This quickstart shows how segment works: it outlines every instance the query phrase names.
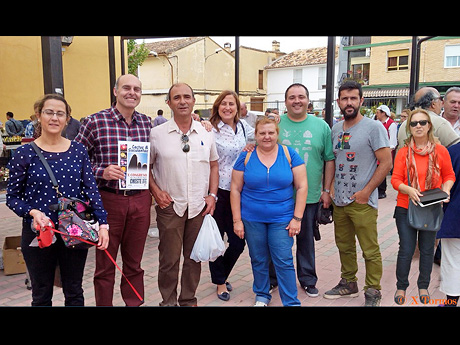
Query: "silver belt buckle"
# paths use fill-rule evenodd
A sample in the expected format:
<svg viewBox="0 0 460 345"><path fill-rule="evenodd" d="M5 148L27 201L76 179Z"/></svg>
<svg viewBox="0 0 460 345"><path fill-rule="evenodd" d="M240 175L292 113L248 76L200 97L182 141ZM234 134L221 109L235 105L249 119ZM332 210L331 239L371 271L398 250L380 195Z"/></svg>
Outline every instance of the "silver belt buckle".
<svg viewBox="0 0 460 345"><path fill-rule="evenodd" d="M130 190L123 190L123 196L126 196L124 197L129 196L127 193L128 192L130 192Z"/></svg>

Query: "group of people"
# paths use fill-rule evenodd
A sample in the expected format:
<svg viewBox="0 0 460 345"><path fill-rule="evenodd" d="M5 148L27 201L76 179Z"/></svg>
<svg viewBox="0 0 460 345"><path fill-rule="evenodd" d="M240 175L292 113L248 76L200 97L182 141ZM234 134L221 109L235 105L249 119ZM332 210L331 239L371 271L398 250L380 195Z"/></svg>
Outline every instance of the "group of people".
<svg viewBox="0 0 460 345"><path fill-rule="evenodd" d="M333 208L335 240L340 253L341 275L339 284L324 293L324 298L358 297L356 236L363 251L366 267L364 293L366 305L380 305L382 262L377 236L378 187L392 167L392 156L387 132L384 126L361 115L360 108L364 100L360 84L348 80L339 87L337 103L345 120L330 128L325 121L308 113L309 93L305 85L295 83L289 86L285 93L286 114L274 118L270 116L260 119L252 126L245 121L247 110L234 91L223 91L214 102L209 121L199 122L192 119L195 98L193 89L185 83L173 84L168 92L167 103L173 114L172 119L154 127L148 117L134 110L140 102L142 87L140 80L132 75L123 75L118 78L113 90L116 100L112 107L86 117L74 142L60 135L70 117L70 108L64 98L58 95L47 95L40 101L37 116L41 134L35 141L58 178L59 190L66 196L85 197L89 202L100 225L94 284L96 306L112 306L116 268L102 250L106 249L115 259L120 249L124 274L129 281L122 279L119 287L126 306L137 306L143 303L133 290L144 296L144 273L141 263L150 220L150 209L154 198L159 234L158 287L162 297L161 306L197 306L196 292L200 280L201 264L189 258L206 214L214 216L222 237L227 234L228 246L224 254L209 264L212 283L216 285L216 297L228 302L232 289L229 277L247 242L254 278L255 306L267 306L271 299L271 289L276 281L283 306L300 306L296 277L305 293L312 297L318 296L314 237L315 217L318 207ZM32 305L52 305L53 284L56 264L59 264L66 305L84 305L82 278L88 250L67 248L59 237L51 246L43 249L31 246L37 226L44 226L48 218L56 224L58 215L47 207L58 201L50 180L30 144L20 147L9 163L10 178L7 190L7 204L18 216L23 217L22 248L32 284ZM437 144L433 135L435 125L426 111L417 108L410 113L407 145L396 154L392 183L399 192L395 216L401 242L398 257L396 298L401 301L408 284L407 277L417 235L420 243L423 236L427 255L434 249L434 235L408 227L404 217L409 199L416 200L425 189L440 187L448 193L455 190L455 174L450 163L450 152L456 174L460 168L455 166L454 151ZM126 176L118 163L118 141L150 142L150 167L149 190L120 190L118 181ZM443 262L455 262L455 252L460 250L457 241L443 241ZM451 280L448 295L459 296L458 263L445 268L455 280ZM422 294L428 294L429 271L423 269L418 286ZM292 250L295 236L297 244L295 268ZM447 237L460 238L453 226ZM412 187L407 187L407 165ZM456 199L452 193L451 206ZM178 288L180 271L180 295Z"/></svg>

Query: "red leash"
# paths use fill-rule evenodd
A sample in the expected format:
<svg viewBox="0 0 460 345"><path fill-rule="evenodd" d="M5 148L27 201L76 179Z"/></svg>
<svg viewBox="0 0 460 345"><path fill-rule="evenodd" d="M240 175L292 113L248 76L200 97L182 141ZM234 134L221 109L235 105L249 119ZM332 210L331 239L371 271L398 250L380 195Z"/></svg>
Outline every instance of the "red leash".
<svg viewBox="0 0 460 345"><path fill-rule="evenodd" d="M108 249L104 249L104 251L108 257L120 272L122 275L126 280L133 291L141 302L143 305L144 301L143 299L138 292L129 280L122 271L122 270L107 250ZM51 230L60 234L67 236L76 238L81 241L88 244L93 245L97 247L97 243L91 242L83 239L78 236L70 235L62 232L54 228L47 226L44 227L46 228L50 228L46 230Z"/></svg>

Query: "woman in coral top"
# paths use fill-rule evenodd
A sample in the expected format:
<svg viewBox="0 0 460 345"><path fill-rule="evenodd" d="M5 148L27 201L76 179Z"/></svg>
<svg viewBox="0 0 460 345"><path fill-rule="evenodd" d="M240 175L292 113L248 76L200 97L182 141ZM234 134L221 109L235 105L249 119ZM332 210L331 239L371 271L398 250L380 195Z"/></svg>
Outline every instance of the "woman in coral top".
<svg viewBox="0 0 460 345"><path fill-rule="evenodd" d="M433 135L433 128L428 111L418 108L410 113L407 122L410 125L406 127L409 131L404 147L399 150L395 158L393 174L391 180L392 186L398 191L397 202L395 209L394 216L400 240L396 267L397 289L394 299L397 304L403 304L405 300L405 292L409 284L408 277L417 239L420 252L418 284L420 302L427 304L430 299L428 291L433 261L436 232L419 230L410 226L407 219L407 211L409 202L416 203L423 194L423 191L435 188L440 188L450 195L450 190L455 180L455 174L452 167L450 156L447 150ZM408 166L410 177L410 187L408 183Z"/></svg>

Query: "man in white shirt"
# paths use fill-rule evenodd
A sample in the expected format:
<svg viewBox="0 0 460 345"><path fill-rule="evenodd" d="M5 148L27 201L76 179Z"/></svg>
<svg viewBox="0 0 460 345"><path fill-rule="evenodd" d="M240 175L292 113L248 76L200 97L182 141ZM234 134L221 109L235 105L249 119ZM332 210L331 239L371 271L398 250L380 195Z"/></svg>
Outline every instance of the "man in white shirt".
<svg viewBox="0 0 460 345"><path fill-rule="evenodd" d="M460 87L450 87L446 92L444 99L444 112L442 116L449 122L456 133L460 136Z"/></svg>
<svg viewBox="0 0 460 345"><path fill-rule="evenodd" d="M376 111L376 118L382 123L386 130L388 134L390 147L392 155L393 161L395 156L395 151L397 144L397 140L398 130L396 122L392 120L390 110L388 106L384 105L380 105ZM387 183L385 178L379 186L378 191L379 199L386 198L386 193Z"/></svg>
<svg viewBox="0 0 460 345"><path fill-rule="evenodd" d="M190 306L197 305L195 294L200 279L201 269L201 264L189 259L192 249L206 214L213 214L217 200L218 178L218 155L213 131L209 132L198 122L193 120L191 115L195 102L193 90L186 83L179 83L172 86L169 91L167 103L174 115L171 120L152 129L150 135L152 173L150 177L150 190L156 202L157 224L159 231L159 263L158 284L163 300L159 306ZM179 277L179 263L182 250L184 259L182 269L180 297L177 297L177 288Z"/></svg>

